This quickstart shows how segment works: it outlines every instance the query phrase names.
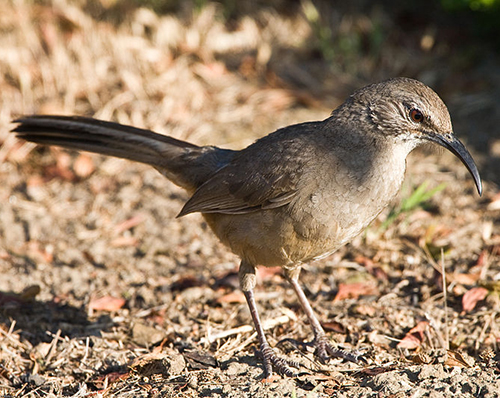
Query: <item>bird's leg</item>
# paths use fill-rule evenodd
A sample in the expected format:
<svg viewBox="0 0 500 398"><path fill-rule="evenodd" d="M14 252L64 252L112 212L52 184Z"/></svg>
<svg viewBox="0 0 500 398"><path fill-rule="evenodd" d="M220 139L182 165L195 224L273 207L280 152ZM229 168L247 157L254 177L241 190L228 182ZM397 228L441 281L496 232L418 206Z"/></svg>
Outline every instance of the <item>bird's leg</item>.
<svg viewBox="0 0 500 398"><path fill-rule="evenodd" d="M347 351L334 346L327 337L324 330L314 312L299 283L298 279L300 271L300 267L293 269L285 269L285 276L294 290L313 330L314 335L314 339L310 344L316 348L315 354L323 361L326 362L331 358L341 358L353 362L358 362L362 358L360 353Z"/></svg>
<svg viewBox="0 0 500 398"><path fill-rule="evenodd" d="M297 372L293 371L290 367L300 367L297 362L281 358L276 354L267 341L258 312L253 291L256 284L255 266L242 261L239 271L239 276L240 286L245 296L254 324L258 336L264 368L264 374L265 378L271 377L273 369L279 374L291 377L296 375Z"/></svg>

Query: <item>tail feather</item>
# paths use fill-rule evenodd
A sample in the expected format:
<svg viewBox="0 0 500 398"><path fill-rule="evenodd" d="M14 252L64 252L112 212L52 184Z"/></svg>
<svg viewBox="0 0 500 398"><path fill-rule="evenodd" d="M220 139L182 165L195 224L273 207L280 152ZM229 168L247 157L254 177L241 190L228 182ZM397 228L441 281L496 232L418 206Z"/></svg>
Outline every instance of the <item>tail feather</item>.
<svg viewBox="0 0 500 398"><path fill-rule="evenodd" d="M173 150L191 149L200 148L195 145L146 130L111 122L102 121L90 118L80 117L39 115L19 118L13 122L20 123L13 131L20 138L33 142L46 145L55 145L71 149L81 150L119 157L152 165L158 167L162 166L162 154Z"/></svg>
<svg viewBox="0 0 500 398"><path fill-rule="evenodd" d="M18 137L31 142L47 145L55 145L70 149L87 151L131 160L151 165L156 168L168 178L178 185L192 191L202 184L219 168L225 165L233 155L233 151L224 150L214 147L200 147L193 144L147 130L105 121L90 118L75 116L64 116L37 115L21 117L13 122L19 125L12 130Z"/></svg>

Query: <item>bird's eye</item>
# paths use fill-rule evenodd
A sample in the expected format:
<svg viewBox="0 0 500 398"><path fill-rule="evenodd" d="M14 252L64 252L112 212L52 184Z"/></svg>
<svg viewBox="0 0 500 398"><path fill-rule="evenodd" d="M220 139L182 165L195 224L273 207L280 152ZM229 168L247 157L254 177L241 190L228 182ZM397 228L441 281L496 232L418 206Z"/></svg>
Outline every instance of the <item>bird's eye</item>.
<svg viewBox="0 0 500 398"><path fill-rule="evenodd" d="M424 119L424 117L421 111L417 109L412 109L409 115L413 122L418 123L422 123Z"/></svg>

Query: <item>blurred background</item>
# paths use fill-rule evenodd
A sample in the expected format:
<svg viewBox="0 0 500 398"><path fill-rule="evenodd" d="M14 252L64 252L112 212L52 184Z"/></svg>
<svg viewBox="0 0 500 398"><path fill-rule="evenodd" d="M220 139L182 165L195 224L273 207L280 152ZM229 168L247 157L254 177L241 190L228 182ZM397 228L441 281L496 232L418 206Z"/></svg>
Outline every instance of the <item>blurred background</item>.
<svg viewBox="0 0 500 398"><path fill-rule="evenodd" d="M406 76L420 79L435 89L450 107L456 130L482 154L498 158L499 102L500 0L448 0L413 2L390 1L329 1L291 0L252 1L116 0L5 0L0 18L0 122L6 129L11 118L29 113L56 113L88 115L151 128L200 143L212 143L240 147L280 126L307 119L323 118L354 89L369 83L396 76ZM498 183L498 177L490 171L488 177ZM6 140L3 128L0 139Z"/></svg>

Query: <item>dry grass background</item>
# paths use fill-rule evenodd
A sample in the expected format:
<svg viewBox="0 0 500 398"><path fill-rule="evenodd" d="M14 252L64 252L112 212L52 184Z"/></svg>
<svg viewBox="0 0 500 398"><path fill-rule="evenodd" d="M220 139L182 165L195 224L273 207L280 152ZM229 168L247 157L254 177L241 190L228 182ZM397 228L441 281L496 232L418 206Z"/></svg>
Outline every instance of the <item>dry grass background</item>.
<svg viewBox="0 0 500 398"><path fill-rule="evenodd" d="M223 6L207 2L198 8L186 6L176 14L161 14L136 6L106 13L121 2L5 0L0 13L0 329L0 395L43 397L75 396L357 396L499 396L498 249L500 244L498 187L500 77L497 56L487 50L478 54L457 50L463 38L450 29L416 25L404 35L383 8L374 7L363 13L348 9L332 11L334 45L325 44L319 17L325 9L306 1L291 3L287 13L260 6L253 13L226 20ZM432 187L447 183L427 204L396 218L385 231L381 228L388 211L363 236L331 257L306 267L303 278L318 314L338 342L365 350L370 366L336 363L318 372L304 371L297 380L281 379L262 384L260 366L251 348L256 338L248 326L251 320L235 284L237 259L216 241L198 215L174 219L187 196L150 168L119 160L35 147L15 140L8 132L11 120L22 114L47 113L87 115L148 128L197 143L240 148L277 128L295 122L324 118L355 87L399 74L423 79L441 93L450 106L457 134L465 138L479 163L486 189L479 201L464 167L448 153L425 150L412 155L404 196L427 179ZM309 339L307 324L277 271L262 270L258 298L264 317L276 323L267 331L274 344L286 337ZM443 248L448 275L448 314L443 305L439 253ZM469 291L489 294L469 311L463 310L463 295ZM307 369L318 365L285 345L281 348L300 359ZM397 348L397 342L410 335L416 339L414 349ZM445 352L447 338L453 351Z"/></svg>

